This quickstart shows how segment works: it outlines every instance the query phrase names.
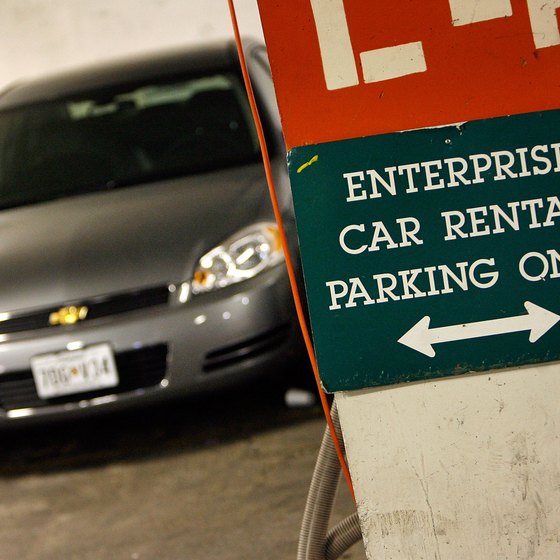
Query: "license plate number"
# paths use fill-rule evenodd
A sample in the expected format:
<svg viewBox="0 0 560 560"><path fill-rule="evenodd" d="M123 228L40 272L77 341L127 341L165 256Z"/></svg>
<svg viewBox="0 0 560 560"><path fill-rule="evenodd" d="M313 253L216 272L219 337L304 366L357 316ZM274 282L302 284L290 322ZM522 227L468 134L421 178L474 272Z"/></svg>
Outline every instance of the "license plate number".
<svg viewBox="0 0 560 560"><path fill-rule="evenodd" d="M39 397L44 399L71 394L113 387L118 385L119 379L112 350L109 344L100 344L79 350L67 351L36 356L31 359L31 367Z"/></svg>

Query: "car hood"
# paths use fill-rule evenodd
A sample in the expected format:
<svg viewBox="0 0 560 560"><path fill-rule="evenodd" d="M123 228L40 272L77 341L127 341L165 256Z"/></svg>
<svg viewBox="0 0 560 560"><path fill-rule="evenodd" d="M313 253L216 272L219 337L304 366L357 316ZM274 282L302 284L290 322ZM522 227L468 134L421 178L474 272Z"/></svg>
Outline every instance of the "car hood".
<svg viewBox="0 0 560 560"><path fill-rule="evenodd" d="M207 251L246 225L265 219L271 219L272 215L261 163L216 172L90 194L1 211L0 216L0 311L31 309L144 287L161 285L189 280L196 262Z"/></svg>

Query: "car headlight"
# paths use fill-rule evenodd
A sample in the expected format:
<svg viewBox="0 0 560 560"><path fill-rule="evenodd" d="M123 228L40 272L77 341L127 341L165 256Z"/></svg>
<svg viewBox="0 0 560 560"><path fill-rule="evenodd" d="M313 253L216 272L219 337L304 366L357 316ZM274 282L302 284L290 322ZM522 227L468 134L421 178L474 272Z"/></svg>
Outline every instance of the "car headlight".
<svg viewBox="0 0 560 560"><path fill-rule="evenodd" d="M267 222L257 224L243 229L207 253L200 259L193 275L192 284L192 293L196 294L216 290L253 277L262 271L279 263L284 259L280 236L276 224Z"/></svg>

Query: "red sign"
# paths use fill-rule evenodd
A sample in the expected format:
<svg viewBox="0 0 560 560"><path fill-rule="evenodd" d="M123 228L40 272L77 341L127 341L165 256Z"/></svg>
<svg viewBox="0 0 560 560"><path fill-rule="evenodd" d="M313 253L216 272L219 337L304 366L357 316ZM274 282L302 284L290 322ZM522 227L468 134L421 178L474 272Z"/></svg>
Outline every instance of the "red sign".
<svg viewBox="0 0 560 560"><path fill-rule="evenodd" d="M560 0L403 0L397 2L374 2L367 0L258 0L288 148L323 142L557 108L560 100L560 36L558 14Z"/></svg>

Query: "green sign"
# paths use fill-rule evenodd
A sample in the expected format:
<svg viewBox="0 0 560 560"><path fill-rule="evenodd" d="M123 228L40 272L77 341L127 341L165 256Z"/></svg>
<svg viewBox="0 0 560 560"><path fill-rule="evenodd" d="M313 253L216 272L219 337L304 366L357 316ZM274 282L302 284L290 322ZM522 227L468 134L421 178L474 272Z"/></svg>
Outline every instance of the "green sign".
<svg viewBox="0 0 560 560"><path fill-rule="evenodd" d="M558 232L560 221L560 110L463 123L446 127L410 131L299 147L290 151L288 158L314 342L322 381L327 391L349 390L560 359L560 246Z"/></svg>

